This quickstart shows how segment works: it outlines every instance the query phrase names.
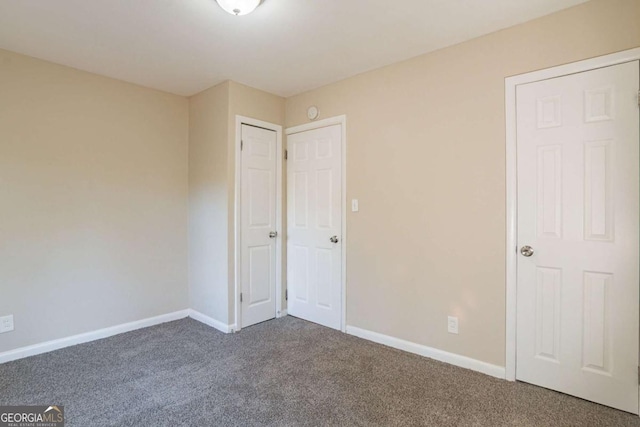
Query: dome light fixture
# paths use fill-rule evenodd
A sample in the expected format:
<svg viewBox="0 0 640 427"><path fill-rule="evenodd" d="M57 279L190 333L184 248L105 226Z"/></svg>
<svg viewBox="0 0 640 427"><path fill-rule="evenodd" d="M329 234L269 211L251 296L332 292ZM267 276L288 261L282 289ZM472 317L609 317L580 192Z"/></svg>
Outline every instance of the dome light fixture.
<svg viewBox="0 0 640 427"><path fill-rule="evenodd" d="M254 11L258 7L262 0L216 0L220 7L227 12L233 15L239 16L248 14Z"/></svg>

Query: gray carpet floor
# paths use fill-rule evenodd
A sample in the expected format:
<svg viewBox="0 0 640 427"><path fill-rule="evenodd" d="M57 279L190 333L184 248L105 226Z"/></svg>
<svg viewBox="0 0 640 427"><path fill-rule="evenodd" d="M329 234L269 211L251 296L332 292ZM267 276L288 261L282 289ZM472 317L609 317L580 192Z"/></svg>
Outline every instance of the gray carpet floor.
<svg viewBox="0 0 640 427"><path fill-rule="evenodd" d="M508 382L373 343L291 317L286 317L247 328L238 334L226 335L188 318L0 365L0 405L44 404L64 404L68 426L405 426L640 426L639 417L528 384Z"/></svg>

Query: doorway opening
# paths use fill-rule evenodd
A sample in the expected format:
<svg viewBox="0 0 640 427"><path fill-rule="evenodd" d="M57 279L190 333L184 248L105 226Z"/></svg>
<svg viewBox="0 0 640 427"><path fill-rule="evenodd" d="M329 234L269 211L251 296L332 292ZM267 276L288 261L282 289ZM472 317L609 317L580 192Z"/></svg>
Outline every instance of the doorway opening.
<svg viewBox="0 0 640 427"><path fill-rule="evenodd" d="M288 311L291 315L342 331L346 328L346 122L345 115L287 129L288 158L287 163L287 271Z"/></svg>
<svg viewBox="0 0 640 427"><path fill-rule="evenodd" d="M638 414L639 298L639 241L638 182L640 178L638 148L640 140L638 104L640 65L640 48L506 79L507 137L507 329L506 376L508 380L522 380Z"/></svg>

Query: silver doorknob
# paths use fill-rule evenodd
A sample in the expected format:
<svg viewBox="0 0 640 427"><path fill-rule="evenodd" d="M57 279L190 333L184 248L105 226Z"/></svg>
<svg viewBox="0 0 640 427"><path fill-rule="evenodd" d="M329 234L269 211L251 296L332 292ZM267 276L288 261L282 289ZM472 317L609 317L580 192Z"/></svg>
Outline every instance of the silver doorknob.
<svg viewBox="0 0 640 427"><path fill-rule="evenodd" d="M334 243L338 243L339 240L337 236L333 236L330 239L329 238L330 242Z"/></svg>
<svg viewBox="0 0 640 427"><path fill-rule="evenodd" d="M276 238L278 234L277 231L271 231L269 234L269 238Z"/></svg>
<svg viewBox="0 0 640 427"><path fill-rule="evenodd" d="M527 257L531 257L534 253L534 251L532 247L528 246L524 246L520 249L520 253L524 256Z"/></svg>

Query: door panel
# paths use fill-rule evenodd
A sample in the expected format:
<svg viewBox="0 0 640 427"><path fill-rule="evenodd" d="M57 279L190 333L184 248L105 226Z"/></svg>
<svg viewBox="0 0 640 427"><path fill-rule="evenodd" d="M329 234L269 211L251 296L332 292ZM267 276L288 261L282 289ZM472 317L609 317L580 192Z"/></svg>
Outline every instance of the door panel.
<svg viewBox="0 0 640 427"><path fill-rule="evenodd" d="M242 125L242 154L241 165L242 169L241 206L241 259L242 272L241 283L242 301L241 306L242 328L274 318L276 314L275 287L276 239L270 237L270 233L276 231L276 132L247 125Z"/></svg>
<svg viewBox="0 0 640 427"><path fill-rule="evenodd" d="M336 329L341 329L342 303L342 166L341 125L336 125L289 135L288 140L289 157L288 164L288 310L289 314ZM331 242L331 236L336 236L337 242Z"/></svg>
<svg viewBox="0 0 640 427"><path fill-rule="evenodd" d="M517 379L560 391L638 414L639 258L639 115L638 111L639 67L638 61L519 86L517 98L518 244L532 246L534 253L530 256L518 255L517 316Z"/></svg>

